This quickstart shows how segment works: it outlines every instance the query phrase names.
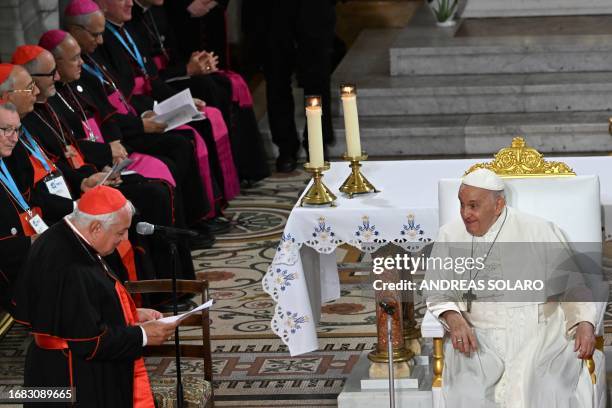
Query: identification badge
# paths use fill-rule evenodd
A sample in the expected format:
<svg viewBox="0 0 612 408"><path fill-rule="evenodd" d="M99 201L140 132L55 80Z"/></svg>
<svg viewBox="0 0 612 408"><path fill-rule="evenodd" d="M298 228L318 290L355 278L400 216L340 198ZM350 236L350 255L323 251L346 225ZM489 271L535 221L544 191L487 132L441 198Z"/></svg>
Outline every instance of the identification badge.
<svg viewBox="0 0 612 408"><path fill-rule="evenodd" d="M49 193L66 198L72 200L70 192L66 183L64 179L61 175L56 175L52 177L45 180L45 183L49 192Z"/></svg>
<svg viewBox="0 0 612 408"><path fill-rule="evenodd" d="M28 222L37 234L41 234L49 228L38 214L34 214L32 217L28 217Z"/></svg>
<svg viewBox="0 0 612 408"><path fill-rule="evenodd" d="M32 236L38 233L30 223L30 218L36 217L42 221L42 219L40 216L41 212L39 207L32 208L30 213L26 212L20 213L19 216L21 224L22 229L25 236Z"/></svg>

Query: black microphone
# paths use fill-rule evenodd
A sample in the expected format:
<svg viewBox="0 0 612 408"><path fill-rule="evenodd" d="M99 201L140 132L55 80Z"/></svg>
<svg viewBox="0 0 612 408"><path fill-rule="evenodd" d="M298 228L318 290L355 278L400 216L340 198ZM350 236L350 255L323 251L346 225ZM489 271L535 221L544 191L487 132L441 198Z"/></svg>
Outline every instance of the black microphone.
<svg viewBox="0 0 612 408"><path fill-rule="evenodd" d="M143 235L151 235L156 233L160 233L167 236L177 237L179 236L196 237L199 235L196 231L165 226L156 225L145 222L138 222L136 226L136 230L138 234Z"/></svg>
<svg viewBox="0 0 612 408"><path fill-rule="evenodd" d="M395 302L394 302L387 299L379 301L379 305L387 315L392 315L395 313Z"/></svg>

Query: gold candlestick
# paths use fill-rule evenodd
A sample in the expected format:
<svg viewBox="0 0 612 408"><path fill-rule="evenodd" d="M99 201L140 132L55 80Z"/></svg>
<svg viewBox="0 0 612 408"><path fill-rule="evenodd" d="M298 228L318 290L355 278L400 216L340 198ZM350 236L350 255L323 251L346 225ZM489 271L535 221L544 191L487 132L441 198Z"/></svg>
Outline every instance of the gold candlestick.
<svg viewBox="0 0 612 408"><path fill-rule="evenodd" d="M363 194L373 192L379 192L363 175L360 170L361 165L360 161L367 160L367 154L363 153L359 156L351 157L345 153L343 156L343 160L350 161L351 173L340 188L340 191L346 194L351 198L356 194Z"/></svg>
<svg viewBox="0 0 612 408"><path fill-rule="evenodd" d="M322 183L323 172L329 170L330 166L329 162L324 162L323 167L312 167L309 162L304 165L306 171L312 174L313 179L313 183L300 202L300 206L304 206L304 204L311 205L330 205L335 208L335 201L337 198L328 187Z"/></svg>

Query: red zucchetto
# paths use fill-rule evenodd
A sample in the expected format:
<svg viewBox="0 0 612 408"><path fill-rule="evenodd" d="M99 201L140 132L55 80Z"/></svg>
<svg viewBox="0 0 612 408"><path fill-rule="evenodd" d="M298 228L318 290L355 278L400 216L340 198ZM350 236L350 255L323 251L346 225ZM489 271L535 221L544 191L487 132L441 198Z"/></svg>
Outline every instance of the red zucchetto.
<svg viewBox="0 0 612 408"><path fill-rule="evenodd" d="M65 38L68 33L62 30L56 29L45 32L40 39L38 45L47 50L50 51L54 50Z"/></svg>
<svg viewBox="0 0 612 408"><path fill-rule="evenodd" d="M90 14L101 9L96 3L91 0L71 0L66 7L63 14L67 17L81 16L86 14Z"/></svg>
<svg viewBox="0 0 612 408"><path fill-rule="evenodd" d="M113 213L124 207L127 201L124 195L118 190L114 188L102 185L92 188L83 194L78 202L78 209L82 212L91 215L100 215Z"/></svg>
<svg viewBox="0 0 612 408"><path fill-rule="evenodd" d="M18 47L13 54L11 62L16 65L23 65L37 58L45 49L37 45L24 45Z"/></svg>
<svg viewBox="0 0 612 408"><path fill-rule="evenodd" d="M0 84L4 83L9 77L14 67L14 65L13 64L5 63L0 63Z"/></svg>

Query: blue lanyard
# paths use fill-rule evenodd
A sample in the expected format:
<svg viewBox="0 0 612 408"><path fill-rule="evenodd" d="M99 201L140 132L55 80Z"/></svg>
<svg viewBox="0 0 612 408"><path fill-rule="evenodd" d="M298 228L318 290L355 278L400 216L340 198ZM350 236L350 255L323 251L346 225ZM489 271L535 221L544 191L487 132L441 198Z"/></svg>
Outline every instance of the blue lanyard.
<svg viewBox="0 0 612 408"><path fill-rule="evenodd" d="M18 188L15 182L2 159L0 159L0 182L8 189L10 194L17 202L22 209L27 212L30 212L30 208Z"/></svg>
<svg viewBox="0 0 612 408"><path fill-rule="evenodd" d="M98 78L98 80L103 84L107 83L102 73L98 67L91 67L89 64L85 63L81 67L91 74Z"/></svg>
<svg viewBox="0 0 612 408"><path fill-rule="evenodd" d="M128 31L124 29L123 31L131 46L130 48L123 38L119 33L112 25L111 23L107 22L106 24L106 28L109 29L122 45L126 51L130 54L140 67L143 74L148 76L144 61L137 46Z"/></svg>
<svg viewBox="0 0 612 408"><path fill-rule="evenodd" d="M27 140L27 143L24 139L19 139L26 148L44 167L46 172L49 173L52 171L42 151L38 145L25 127L22 127L24 131L24 135Z"/></svg>

